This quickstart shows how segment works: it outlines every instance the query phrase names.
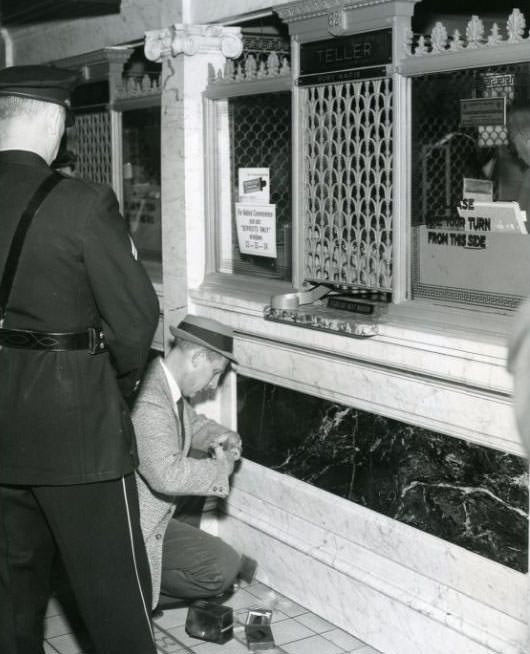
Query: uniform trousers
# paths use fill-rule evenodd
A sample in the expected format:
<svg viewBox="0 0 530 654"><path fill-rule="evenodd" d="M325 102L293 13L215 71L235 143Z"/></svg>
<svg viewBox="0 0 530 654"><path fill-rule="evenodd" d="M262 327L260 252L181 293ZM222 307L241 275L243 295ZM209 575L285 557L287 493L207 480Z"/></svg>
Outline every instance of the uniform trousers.
<svg viewBox="0 0 530 654"><path fill-rule="evenodd" d="M155 654L156 650L150 621L151 587L149 568L140 526L136 485L133 473L117 480L65 486L28 486L0 485L0 653L5 654L43 654L43 621L51 589L51 573L55 557L59 553L73 591L79 612L96 654Z"/></svg>

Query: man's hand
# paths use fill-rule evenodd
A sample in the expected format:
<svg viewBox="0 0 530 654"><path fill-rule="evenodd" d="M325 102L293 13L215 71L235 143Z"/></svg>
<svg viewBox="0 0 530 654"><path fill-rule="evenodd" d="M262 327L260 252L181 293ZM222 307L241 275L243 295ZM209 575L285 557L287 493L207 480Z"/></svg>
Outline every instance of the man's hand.
<svg viewBox="0 0 530 654"><path fill-rule="evenodd" d="M232 431L228 431L213 439L210 446L215 449L217 446L221 446L225 452L230 453L234 460L237 460L241 458L242 445L240 435Z"/></svg>
<svg viewBox="0 0 530 654"><path fill-rule="evenodd" d="M225 465L227 470L227 476L230 476L232 473L234 468L235 462L239 456L237 458L233 455L231 450L225 450L222 444L212 444L211 448L212 450L212 456L219 462Z"/></svg>

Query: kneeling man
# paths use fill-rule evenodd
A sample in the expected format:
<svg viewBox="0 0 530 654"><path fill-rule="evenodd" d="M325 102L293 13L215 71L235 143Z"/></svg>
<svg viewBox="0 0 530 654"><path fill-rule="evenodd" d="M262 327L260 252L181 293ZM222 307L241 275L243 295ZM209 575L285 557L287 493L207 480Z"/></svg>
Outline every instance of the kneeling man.
<svg viewBox="0 0 530 654"><path fill-rule="evenodd" d="M222 594L230 587L240 571L242 557L232 548L221 540L185 522L182 515L183 507L189 496L207 496L226 497L229 492L229 478L241 453L241 441L238 434L195 412L187 401L199 392L216 388L222 375L230 361L235 361L232 352L232 331L217 321L189 315L176 327L169 327L175 341L166 358L155 358L146 374L132 413L140 461L137 474L141 523L151 570L153 589L153 608L158 604L159 595L188 599L206 598Z"/></svg>

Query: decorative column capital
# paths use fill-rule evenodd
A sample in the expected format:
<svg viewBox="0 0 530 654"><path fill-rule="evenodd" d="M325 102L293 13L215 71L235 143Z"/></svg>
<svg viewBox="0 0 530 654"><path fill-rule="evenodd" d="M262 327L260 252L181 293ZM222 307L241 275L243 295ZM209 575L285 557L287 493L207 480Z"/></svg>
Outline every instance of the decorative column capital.
<svg viewBox="0 0 530 654"><path fill-rule="evenodd" d="M238 58L242 52L243 46L240 27L227 27L220 25L206 25L176 24L160 30L153 30L145 32L145 44L144 49L146 57L152 61L159 61L166 56L176 56L181 53L190 56L200 53L222 54L225 58Z"/></svg>

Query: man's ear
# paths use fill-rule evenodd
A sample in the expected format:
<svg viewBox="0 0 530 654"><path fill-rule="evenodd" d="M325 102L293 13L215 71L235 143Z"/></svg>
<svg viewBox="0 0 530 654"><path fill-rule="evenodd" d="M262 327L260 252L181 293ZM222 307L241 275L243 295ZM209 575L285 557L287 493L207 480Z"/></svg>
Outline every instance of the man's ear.
<svg viewBox="0 0 530 654"><path fill-rule="evenodd" d="M53 105L53 106L49 108L50 114L48 123L48 127L49 135L54 137L58 136L61 138L63 134L65 126L65 110L58 106Z"/></svg>

